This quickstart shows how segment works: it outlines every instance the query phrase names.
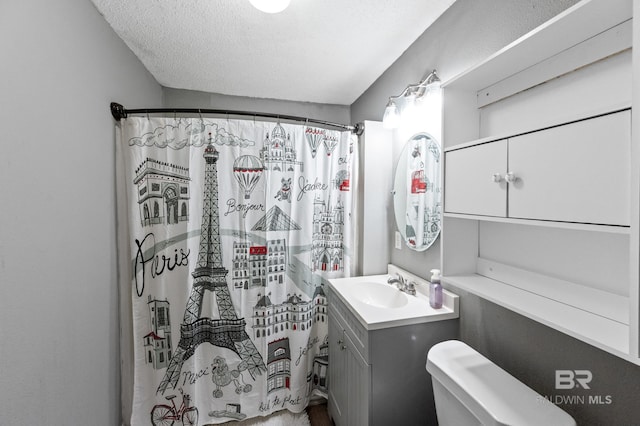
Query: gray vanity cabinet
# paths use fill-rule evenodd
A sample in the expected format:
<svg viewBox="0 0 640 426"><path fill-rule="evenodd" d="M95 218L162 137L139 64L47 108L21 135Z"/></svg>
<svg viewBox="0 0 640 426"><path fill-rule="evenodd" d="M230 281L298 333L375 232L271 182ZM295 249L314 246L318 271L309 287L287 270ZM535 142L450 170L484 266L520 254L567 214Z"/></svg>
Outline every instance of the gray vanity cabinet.
<svg viewBox="0 0 640 426"><path fill-rule="evenodd" d="M441 341L458 338L458 319L367 330L346 304L329 288L329 343L328 398L329 413L336 426L353 426L403 424L437 424L431 379L425 368L427 353L430 347Z"/></svg>

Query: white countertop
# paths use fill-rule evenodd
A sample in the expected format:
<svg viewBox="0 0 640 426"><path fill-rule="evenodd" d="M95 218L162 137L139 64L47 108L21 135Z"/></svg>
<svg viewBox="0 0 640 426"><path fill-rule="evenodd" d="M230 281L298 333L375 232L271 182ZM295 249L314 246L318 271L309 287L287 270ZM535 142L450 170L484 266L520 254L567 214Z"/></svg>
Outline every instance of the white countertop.
<svg viewBox="0 0 640 426"><path fill-rule="evenodd" d="M393 272L393 276L398 272L409 280L416 282L416 296L400 292L394 284L388 284L387 281L392 275L387 274L335 279L329 280L330 290L344 303L367 330L372 330L458 318L458 296L443 289L443 307L439 309L432 308L429 304L429 282L390 265L389 270ZM381 284L388 288L377 288L384 291L377 294L388 300L376 299L371 299L367 293L367 286L374 288ZM382 307L387 304L387 303L396 307Z"/></svg>

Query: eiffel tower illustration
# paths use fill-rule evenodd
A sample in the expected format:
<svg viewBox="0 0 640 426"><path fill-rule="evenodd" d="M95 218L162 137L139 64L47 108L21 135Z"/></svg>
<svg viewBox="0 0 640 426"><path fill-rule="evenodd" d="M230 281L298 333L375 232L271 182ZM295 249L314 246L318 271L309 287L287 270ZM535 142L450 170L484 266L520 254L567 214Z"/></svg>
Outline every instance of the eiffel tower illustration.
<svg viewBox="0 0 640 426"><path fill-rule="evenodd" d="M204 150L205 170L204 201L198 259L196 267L192 273L193 283L180 331L181 335L179 343L170 361L164 376L157 390L158 393L164 393L167 387L175 388L179 378L184 361L190 358L201 343L208 342L215 346L226 348L236 353L242 360L238 367L240 371L248 370L254 380L256 375L267 371L263 360L246 331L244 318L238 319L230 295L226 277L228 270L223 267L219 228L217 162L219 155L212 143L210 134L208 146ZM203 296L207 290L215 293L220 319L201 317Z"/></svg>

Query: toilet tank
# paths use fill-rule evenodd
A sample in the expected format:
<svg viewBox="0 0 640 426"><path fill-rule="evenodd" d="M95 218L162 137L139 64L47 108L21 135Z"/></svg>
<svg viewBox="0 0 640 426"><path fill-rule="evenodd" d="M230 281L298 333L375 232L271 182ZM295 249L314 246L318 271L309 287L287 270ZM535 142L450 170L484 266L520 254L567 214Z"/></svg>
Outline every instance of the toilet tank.
<svg viewBox="0 0 640 426"><path fill-rule="evenodd" d="M537 426L541 425L568 426L576 426L575 421L570 415L512 376L463 342L454 340L437 343L428 352L426 368L432 377L437 415L440 426L478 425L491 426L507 425L512 426Z"/></svg>

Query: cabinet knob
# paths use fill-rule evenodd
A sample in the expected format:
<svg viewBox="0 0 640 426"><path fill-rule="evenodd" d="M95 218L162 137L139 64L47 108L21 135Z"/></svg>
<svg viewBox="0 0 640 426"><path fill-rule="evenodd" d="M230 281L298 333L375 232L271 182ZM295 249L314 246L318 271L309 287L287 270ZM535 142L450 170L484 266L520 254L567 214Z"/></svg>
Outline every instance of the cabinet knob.
<svg viewBox="0 0 640 426"><path fill-rule="evenodd" d="M500 173L494 173L492 176L492 181L496 183L498 183L502 181L502 177Z"/></svg>
<svg viewBox="0 0 640 426"><path fill-rule="evenodd" d="M343 341L339 339L338 341L337 339L337 344L340 345L344 344L343 343Z"/></svg>
<svg viewBox="0 0 640 426"><path fill-rule="evenodd" d="M345 350L347 347L345 345L341 345L340 348L341 350Z"/></svg>
<svg viewBox="0 0 640 426"><path fill-rule="evenodd" d="M512 172L508 172L505 176L505 180L509 183L513 183L514 182L518 179L514 173Z"/></svg>

